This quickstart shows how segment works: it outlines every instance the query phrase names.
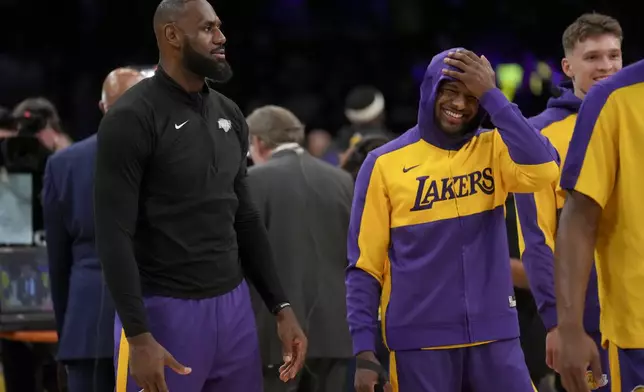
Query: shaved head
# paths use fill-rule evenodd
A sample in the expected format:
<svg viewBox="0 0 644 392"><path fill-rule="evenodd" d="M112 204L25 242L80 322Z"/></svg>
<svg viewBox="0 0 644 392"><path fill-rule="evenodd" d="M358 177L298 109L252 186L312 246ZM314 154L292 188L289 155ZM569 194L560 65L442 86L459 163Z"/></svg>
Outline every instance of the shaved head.
<svg viewBox="0 0 644 392"><path fill-rule="evenodd" d="M139 71L131 68L119 68L110 72L103 83L101 100L99 104L100 109L105 113L121 96L125 92L134 85L145 78Z"/></svg>
<svg viewBox="0 0 644 392"><path fill-rule="evenodd" d="M157 37L157 41L160 40L163 30L164 25L177 21L181 16L185 9L186 4L194 0L162 0L157 7L153 20L155 34Z"/></svg>
<svg viewBox="0 0 644 392"><path fill-rule="evenodd" d="M205 78L218 82L226 82L232 75L232 71L225 57L225 47L226 39L221 29L221 21L215 12L211 4L206 0L162 0L157 7L154 17L154 30L160 54L160 63L162 70L179 78L187 78L195 81L195 90L200 89Z"/></svg>

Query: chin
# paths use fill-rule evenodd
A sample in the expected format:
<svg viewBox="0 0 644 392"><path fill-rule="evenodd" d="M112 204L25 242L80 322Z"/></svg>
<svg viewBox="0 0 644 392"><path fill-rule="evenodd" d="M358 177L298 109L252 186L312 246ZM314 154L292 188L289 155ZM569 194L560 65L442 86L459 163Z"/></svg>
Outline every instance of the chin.
<svg viewBox="0 0 644 392"><path fill-rule="evenodd" d="M233 73L231 68L229 64L224 60L219 60L215 65L213 70L206 77L214 82L219 83L225 83L229 81L232 77Z"/></svg>
<svg viewBox="0 0 644 392"><path fill-rule="evenodd" d="M452 124L444 122L441 121L440 126L441 130L445 133L449 135L454 135L454 136L462 134L464 131L464 127L459 125L460 126L456 126Z"/></svg>

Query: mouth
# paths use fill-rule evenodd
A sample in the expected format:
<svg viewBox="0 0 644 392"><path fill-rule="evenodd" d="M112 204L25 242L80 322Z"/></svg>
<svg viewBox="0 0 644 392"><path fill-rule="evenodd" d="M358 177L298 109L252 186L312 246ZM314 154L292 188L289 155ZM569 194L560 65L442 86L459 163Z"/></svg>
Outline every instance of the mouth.
<svg viewBox="0 0 644 392"><path fill-rule="evenodd" d="M446 109L442 109L443 117L449 122L453 124L462 124L462 123L464 119L464 115L455 111L450 110Z"/></svg>
<svg viewBox="0 0 644 392"><path fill-rule="evenodd" d="M219 48L212 51L211 50L211 55L216 58L219 59L225 59L226 57L224 48Z"/></svg>
<svg viewBox="0 0 644 392"><path fill-rule="evenodd" d="M607 79L610 75L602 75L604 76L599 76L592 79L595 81L599 81Z"/></svg>

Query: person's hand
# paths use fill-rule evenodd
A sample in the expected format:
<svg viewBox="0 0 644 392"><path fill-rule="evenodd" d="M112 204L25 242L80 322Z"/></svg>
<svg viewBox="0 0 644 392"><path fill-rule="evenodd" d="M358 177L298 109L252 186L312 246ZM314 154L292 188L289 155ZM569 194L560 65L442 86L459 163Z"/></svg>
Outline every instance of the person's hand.
<svg viewBox="0 0 644 392"><path fill-rule="evenodd" d="M280 378L284 383L295 378L304 365L308 344L307 338L301 328L292 309L289 305L277 313L277 331L283 347L283 359L284 363L280 368Z"/></svg>
<svg viewBox="0 0 644 392"><path fill-rule="evenodd" d="M586 376L589 366L594 380L602 380L603 378L598 348L592 338L586 334L582 327L564 327L560 325L557 327L556 334L551 337L553 350L555 350L552 355L553 363L553 367L561 376L561 380L564 387L568 392L590 392L591 388Z"/></svg>
<svg viewBox="0 0 644 392"><path fill-rule="evenodd" d="M364 368L357 366L356 368L354 384L356 392L374 392L375 387L379 382L379 375L375 370ZM358 354L356 359L373 362L378 367L382 367L372 351L367 351ZM393 392L392 386L388 381L383 387L383 392Z"/></svg>
<svg viewBox="0 0 644 392"><path fill-rule="evenodd" d="M181 364L164 348L154 339L150 333L145 333L128 339L130 358L129 363L130 373L139 387L146 392L168 392L168 388L165 381L164 371L166 365L178 374L187 375L191 373L191 369Z"/></svg>
<svg viewBox="0 0 644 392"><path fill-rule="evenodd" d="M560 349L560 341L557 326L547 332L545 343L546 343L546 363L549 368L555 370L554 361L555 363L555 357L559 355Z"/></svg>
<svg viewBox="0 0 644 392"><path fill-rule="evenodd" d="M443 69L443 74L454 78L464 83L466 87L470 90L475 97L480 99L486 92L496 87L496 80L495 73L491 65L485 56L479 57L471 51L465 50L456 50L458 51L448 53L448 56L444 59L445 63L460 70L461 72L449 69Z"/></svg>

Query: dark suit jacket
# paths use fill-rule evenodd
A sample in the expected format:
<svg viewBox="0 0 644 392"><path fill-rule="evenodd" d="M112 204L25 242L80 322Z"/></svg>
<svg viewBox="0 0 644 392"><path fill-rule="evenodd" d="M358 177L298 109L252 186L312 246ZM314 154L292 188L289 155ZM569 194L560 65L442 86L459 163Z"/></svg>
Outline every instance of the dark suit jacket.
<svg viewBox="0 0 644 392"><path fill-rule="evenodd" d="M113 339L114 333L114 310L112 302L102 279L102 273L95 249L94 234L93 190L94 182L94 164L96 153L96 136L92 136L57 153L49 158L46 168L43 186L43 209L53 302L59 337L58 359L63 360L97 358L112 358L114 349Z"/></svg>
<svg viewBox="0 0 644 392"><path fill-rule="evenodd" d="M308 358L347 358L352 356L352 345L346 318L346 293L344 279L347 262L347 237L354 182L349 174L305 153L299 154L292 150L278 151L266 164L252 167L249 171L249 183L253 197L268 230L278 274L294 310L309 340ZM252 290L254 307L258 326L262 358L265 365L282 363L281 345L277 337L275 317L265 308L256 292Z"/></svg>

